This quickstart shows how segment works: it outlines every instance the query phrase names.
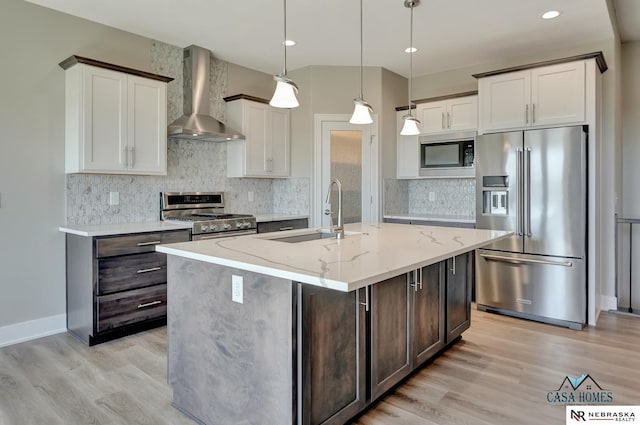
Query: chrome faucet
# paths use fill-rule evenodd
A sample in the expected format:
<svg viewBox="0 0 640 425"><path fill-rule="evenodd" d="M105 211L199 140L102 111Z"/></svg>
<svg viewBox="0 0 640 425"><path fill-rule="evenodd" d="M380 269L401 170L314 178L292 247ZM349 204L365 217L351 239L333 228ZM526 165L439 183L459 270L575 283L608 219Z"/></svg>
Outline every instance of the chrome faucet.
<svg viewBox="0 0 640 425"><path fill-rule="evenodd" d="M329 204L332 190L334 183L337 187L338 191L338 206L337 225L335 226L333 225L332 214L333 214L332 210L328 208L324 211L325 215L329 215L331 219L331 231L335 233L337 239L344 239L344 228L342 216L342 186L340 181L336 178L331 180L328 191L325 203Z"/></svg>

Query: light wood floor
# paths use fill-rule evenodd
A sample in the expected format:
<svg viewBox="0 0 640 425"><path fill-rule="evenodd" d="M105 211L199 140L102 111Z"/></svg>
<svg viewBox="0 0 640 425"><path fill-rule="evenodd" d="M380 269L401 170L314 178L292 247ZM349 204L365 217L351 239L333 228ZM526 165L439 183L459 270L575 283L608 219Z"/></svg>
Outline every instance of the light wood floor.
<svg viewBox="0 0 640 425"><path fill-rule="evenodd" d="M640 405L640 318L602 313L597 328L588 328L581 332L480 312L474 309L471 329L464 333L462 340L380 402L355 423L362 425L395 425L472 424L477 425L564 424L564 407L547 404L546 392L557 389L566 375L576 376L587 372L605 389L613 391L615 404ZM171 392L166 382L165 327L89 348L67 334L60 334L0 349L0 424L5 425L167 424L176 425L194 423L171 406ZM266 417L263 425L271 425Z"/></svg>

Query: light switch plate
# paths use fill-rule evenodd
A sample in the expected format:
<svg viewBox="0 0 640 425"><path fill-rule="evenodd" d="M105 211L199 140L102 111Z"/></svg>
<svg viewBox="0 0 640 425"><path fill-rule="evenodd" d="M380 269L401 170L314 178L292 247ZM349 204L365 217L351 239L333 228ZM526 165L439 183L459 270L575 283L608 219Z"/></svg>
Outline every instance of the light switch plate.
<svg viewBox="0 0 640 425"><path fill-rule="evenodd" d="M119 205L119 192L109 192L109 205Z"/></svg>
<svg viewBox="0 0 640 425"><path fill-rule="evenodd" d="M242 304L243 302L243 276L232 275L232 301Z"/></svg>

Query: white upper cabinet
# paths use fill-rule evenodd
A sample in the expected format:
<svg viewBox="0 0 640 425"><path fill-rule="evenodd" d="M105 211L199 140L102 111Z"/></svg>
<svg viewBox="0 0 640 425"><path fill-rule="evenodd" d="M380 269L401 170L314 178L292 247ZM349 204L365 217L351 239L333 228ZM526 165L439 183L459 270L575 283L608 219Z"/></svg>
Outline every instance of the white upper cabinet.
<svg viewBox="0 0 640 425"><path fill-rule="evenodd" d="M151 79L86 64L78 61L79 57L72 57L60 65L65 69L65 169L67 173L166 175L166 83L170 78L156 76L163 80Z"/></svg>
<svg viewBox="0 0 640 425"><path fill-rule="evenodd" d="M396 132L397 138L397 179L414 179L419 177L419 149L418 136L409 136L399 135L404 123L403 117L407 114L407 111L402 110L397 112L397 128Z"/></svg>
<svg viewBox="0 0 640 425"><path fill-rule="evenodd" d="M288 177L290 172L289 163L290 148L289 121L290 113L288 109L273 108L269 104L243 98L227 101L227 125L239 130L245 136L245 140L235 140L227 142L227 177L254 177L273 178Z"/></svg>
<svg viewBox="0 0 640 425"><path fill-rule="evenodd" d="M585 77L585 61L570 62L479 78L480 119L479 133L510 129L584 123L586 118L585 94L586 90Z"/></svg>
<svg viewBox="0 0 640 425"><path fill-rule="evenodd" d="M421 133L426 134L447 132L451 131L472 130L476 130L478 121L477 110L477 95L472 95L431 102L420 103L416 105L416 111L417 117L421 122Z"/></svg>

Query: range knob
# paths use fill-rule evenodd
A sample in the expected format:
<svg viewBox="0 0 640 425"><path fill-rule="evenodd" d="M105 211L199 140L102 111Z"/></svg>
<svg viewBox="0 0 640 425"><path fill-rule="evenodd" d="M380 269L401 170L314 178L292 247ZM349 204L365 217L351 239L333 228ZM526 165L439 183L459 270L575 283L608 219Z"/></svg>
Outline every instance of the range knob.
<svg viewBox="0 0 640 425"><path fill-rule="evenodd" d="M238 221L234 224L236 224L236 228L242 228L244 224L245 223L243 223L239 221Z"/></svg>
<svg viewBox="0 0 640 425"><path fill-rule="evenodd" d="M224 230L229 230L231 227L232 226L228 223L224 223L223 228L224 226Z"/></svg>
<svg viewBox="0 0 640 425"><path fill-rule="evenodd" d="M246 221L242 223L243 227L248 228L251 226L251 223L247 221Z"/></svg>
<svg viewBox="0 0 640 425"><path fill-rule="evenodd" d="M201 227L201 232L207 232L209 230L209 226L204 224L202 224Z"/></svg>
<svg viewBox="0 0 640 425"><path fill-rule="evenodd" d="M211 225L210 227L210 231L213 232L217 231L218 230L218 226L216 225Z"/></svg>

